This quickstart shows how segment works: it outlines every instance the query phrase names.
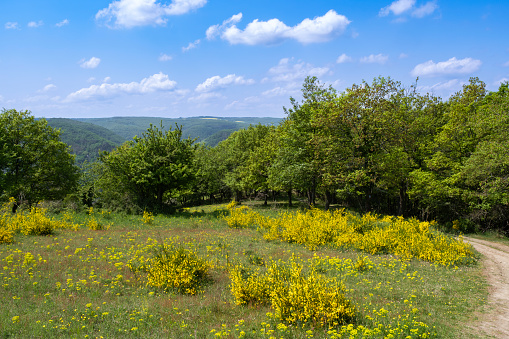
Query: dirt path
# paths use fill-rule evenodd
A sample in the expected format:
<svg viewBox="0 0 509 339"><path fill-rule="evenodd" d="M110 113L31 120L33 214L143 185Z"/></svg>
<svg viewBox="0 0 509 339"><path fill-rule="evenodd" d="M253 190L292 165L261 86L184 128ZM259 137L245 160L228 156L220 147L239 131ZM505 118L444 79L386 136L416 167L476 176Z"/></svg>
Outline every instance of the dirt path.
<svg viewBox="0 0 509 339"><path fill-rule="evenodd" d="M475 249L483 255L482 259L484 264L486 277L490 287L487 309L488 313L483 315L478 323L472 324L481 334L496 338L509 338L509 246L492 242L465 237L464 239L473 245Z"/></svg>

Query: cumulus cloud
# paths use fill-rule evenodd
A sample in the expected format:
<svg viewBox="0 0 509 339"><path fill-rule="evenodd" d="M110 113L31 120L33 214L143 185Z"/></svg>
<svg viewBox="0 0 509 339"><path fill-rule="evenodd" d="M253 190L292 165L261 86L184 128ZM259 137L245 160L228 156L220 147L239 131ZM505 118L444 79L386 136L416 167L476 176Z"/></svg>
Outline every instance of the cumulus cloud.
<svg viewBox="0 0 509 339"><path fill-rule="evenodd" d="M35 28L39 27L43 25L43 21L37 21L39 22L32 21L30 22L29 22L27 26L30 28Z"/></svg>
<svg viewBox="0 0 509 339"><path fill-rule="evenodd" d="M7 24L6 22L4 26L5 28L6 29L18 29L19 27L18 23L16 22L7 22Z"/></svg>
<svg viewBox="0 0 509 339"><path fill-rule="evenodd" d="M262 44L266 45L275 44L288 39L293 39L303 44L324 42L330 40L335 36L342 34L350 22L344 15L337 14L334 10L330 10L325 15L311 19L306 18L300 23L292 27L288 26L280 20L275 18L267 21L260 21L257 19L248 24L244 30L239 29L236 25L242 18L242 12L225 21L220 25L211 26L207 31L207 38L210 39L218 35L231 44L257 45Z"/></svg>
<svg viewBox="0 0 509 339"><path fill-rule="evenodd" d="M402 15L409 12L413 17L421 18L428 15L432 14L438 7L435 1L430 1L416 8L416 0L396 0L389 5L381 9L379 13L380 17L388 16L391 12L397 16Z"/></svg>
<svg viewBox="0 0 509 339"><path fill-rule="evenodd" d="M159 58L157 59L160 61L168 61L172 60L172 56L165 54L161 54Z"/></svg>
<svg viewBox="0 0 509 339"><path fill-rule="evenodd" d="M268 72L271 76L270 80L278 82L288 82L298 80L304 80L305 77L309 76L313 76L320 77L330 72L330 69L326 67L315 67L308 63L303 62L293 63L293 59L285 58L280 60L279 65L270 68Z"/></svg>
<svg viewBox="0 0 509 339"><path fill-rule="evenodd" d="M389 5L381 9L379 13L379 16L386 16L390 14L391 11L394 15L399 15L405 12L410 10L415 4L416 0L398 0L393 2Z"/></svg>
<svg viewBox="0 0 509 339"><path fill-rule="evenodd" d="M96 14L96 20L102 22L110 28L130 28L138 26L157 25L165 25L167 21L167 16L176 15L181 15L202 7L207 3L207 0L174 0L168 5L160 3L155 0L120 0L111 2L108 7L101 10Z"/></svg>
<svg viewBox="0 0 509 339"><path fill-rule="evenodd" d="M149 77L143 79L139 82L123 83L113 83L115 84L104 83L100 85L93 85L89 87L81 89L68 95L65 101L71 102L72 101L84 101L94 99L105 99L127 94L146 94L161 91L168 91L173 90L176 86L176 82L169 79L168 75L164 74L160 72Z"/></svg>
<svg viewBox="0 0 509 339"><path fill-rule="evenodd" d="M438 7L438 5L433 1L431 1L415 9L411 14L414 17L421 18L428 15L432 14Z"/></svg>
<svg viewBox="0 0 509 339"><path fill-rule="evenodd" d="M84 59L80 61L80 67L88 69L93 69L97 67L100 63L100 58L94 57L92 57L92 58L88 60L84 60Z"/></svg>
<svg viewBox="0 0 509 339"><path fill-rule="evenodd" d="M197 86L195 90L198 92L209 92L220 88L224 88L230 85L247 85L256 83L253 79L246 79L242 76L237 76L234 74L230 74L224 77L216 76L211 77L207 79L202 83Z"/></svg>
<svg viewBox="0 0 509 339"><path fill-rule="evenodd" d="M230 18L224 21L223 22L222 24L218 25L214 25L209 27L206 32L206 36L208 40L212 40L223 32L229 27L241 21L242 17L242 13L237 13L239 14L234 15Z"/></svg>
<svg viewBox="0 0 509 339"><path fill-rule="evenodd" d="M56 88L57 87L53 84L49 84L47 85L42 89L37 92L43 93L41 92L47 92L51 90Z"/></svg>
<svg viewBox="0 0 509 339"><path fill-rule="evenodd" d="M385 55L381 54L376 54L378 55L371 54L371 55L364 57L363 56L360 60L361 63L373 63L384 64L388 61L389 57Z"/></svg>
<svg viewBox="0 0 509 339"><path fill-rule="evenodd" d="M480 60L469 58L460 59L456 59L456 56L446 61L436 63L431 60L417 65L414 68L410 73L414 76L432 76L454 74L466 74L474 72L479 69L482 63Z"/></svg>
<svg viewBox="0 0 509 339"><path fill-rule="evenodd" d="M65 19L55 24L56 27L61 27L69 24L69 20L67 19Z"/></svg>
<svg viewBox="0 0 509 339"><path fill-rule="evenodd" d="M184 47L182 47L182 51L185 52L186 52L192 49L196 48L201 41L200 39L197 40L188 44L188 46Z"/></svg>
<svg viewBox="0 0 509 339"><path fill-rule="evenodd" d="M509 61L508 61L504 63L503 66L508 67L509 67Z"/></svg>
<svg viewBox="0 0 509 339"><path fill-rule="evenodd" d="M336 61L337 63L341 63L352 62L353 60L352 58L344 53L342 54L338 57Z"/></svg>

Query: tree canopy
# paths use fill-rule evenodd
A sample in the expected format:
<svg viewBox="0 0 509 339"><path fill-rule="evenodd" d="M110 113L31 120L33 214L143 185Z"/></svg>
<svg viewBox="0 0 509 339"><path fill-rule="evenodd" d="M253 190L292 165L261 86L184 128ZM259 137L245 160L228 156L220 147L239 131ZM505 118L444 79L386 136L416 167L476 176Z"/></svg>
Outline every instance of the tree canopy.
<svg viewBox="0 0 509 339"><path fill-rule="evenodd" d="M61 199L76 188L80 170L74 165L74 157L70 153L69 147L59 139L60 131L50 127L44 119L36 120L29 111L4 110L0 113L0 190L2 198L14 197L17 202L16 206L24 201L30 204L36 203L41 200Z"/></svg>

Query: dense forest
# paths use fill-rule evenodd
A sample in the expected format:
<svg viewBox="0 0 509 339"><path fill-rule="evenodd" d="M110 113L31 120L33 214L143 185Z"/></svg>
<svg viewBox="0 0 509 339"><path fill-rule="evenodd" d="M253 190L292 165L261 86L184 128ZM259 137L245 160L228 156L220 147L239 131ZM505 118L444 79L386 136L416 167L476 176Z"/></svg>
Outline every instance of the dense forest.
<svg viewBox="0 0 509 339"><path fill-rule="evenodd" d="M379 78L353 86L340 93L324 85L316 77L308 77L303 84L301 102L290 97L290 107L284 108L286 116L278 125L256 124L233 132L212 148L187 136L180 125L151 124L149 128L111 151L103 151L98 160L83 167L73 197L84 204L138 213L143 210L170 211L180 207L230 199L241 200L249 197L267 200L276 197L287 199L290 206L297 198L308 205L323 204L327 210L333 204L364 212L398 215L448 223L461 230L496 229L508 233L509 181L509 91L507 82L502 84L497 91L489 92L483 82L473 77L463 89L446 100L418 92L416 84L407 87L389 78ZM9 191L3 179L2 198L12 195L21 199L27 196L21 187ZM0 173L9 174L6 166Z"/></svg>

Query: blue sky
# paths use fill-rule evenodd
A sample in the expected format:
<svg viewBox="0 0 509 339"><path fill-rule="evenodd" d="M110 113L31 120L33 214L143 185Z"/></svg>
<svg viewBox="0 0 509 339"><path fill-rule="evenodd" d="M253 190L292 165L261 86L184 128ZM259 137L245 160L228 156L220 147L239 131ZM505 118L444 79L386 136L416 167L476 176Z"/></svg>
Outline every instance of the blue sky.
<svg viewBox="0 0 509 339"><path fill-rule="evenodd" d="M509 80L509 0L482 1L409 0L385 1L326 0L302 1L261 0L255 1L223 0L101 0L76 1L62 0L2 0L0 6L0 107L31 111L37 117L96 117L129 116L184 117L207 115L216 116L284 116L283 106L288 106L290 96L299 99L304 77L312 75L341 91L354 84L380 76L391 77L409 87L418 78L419 91L432 93L445 99L458 90L473 76L479 77L490 90L496 90L501 82Z"/></svg>

